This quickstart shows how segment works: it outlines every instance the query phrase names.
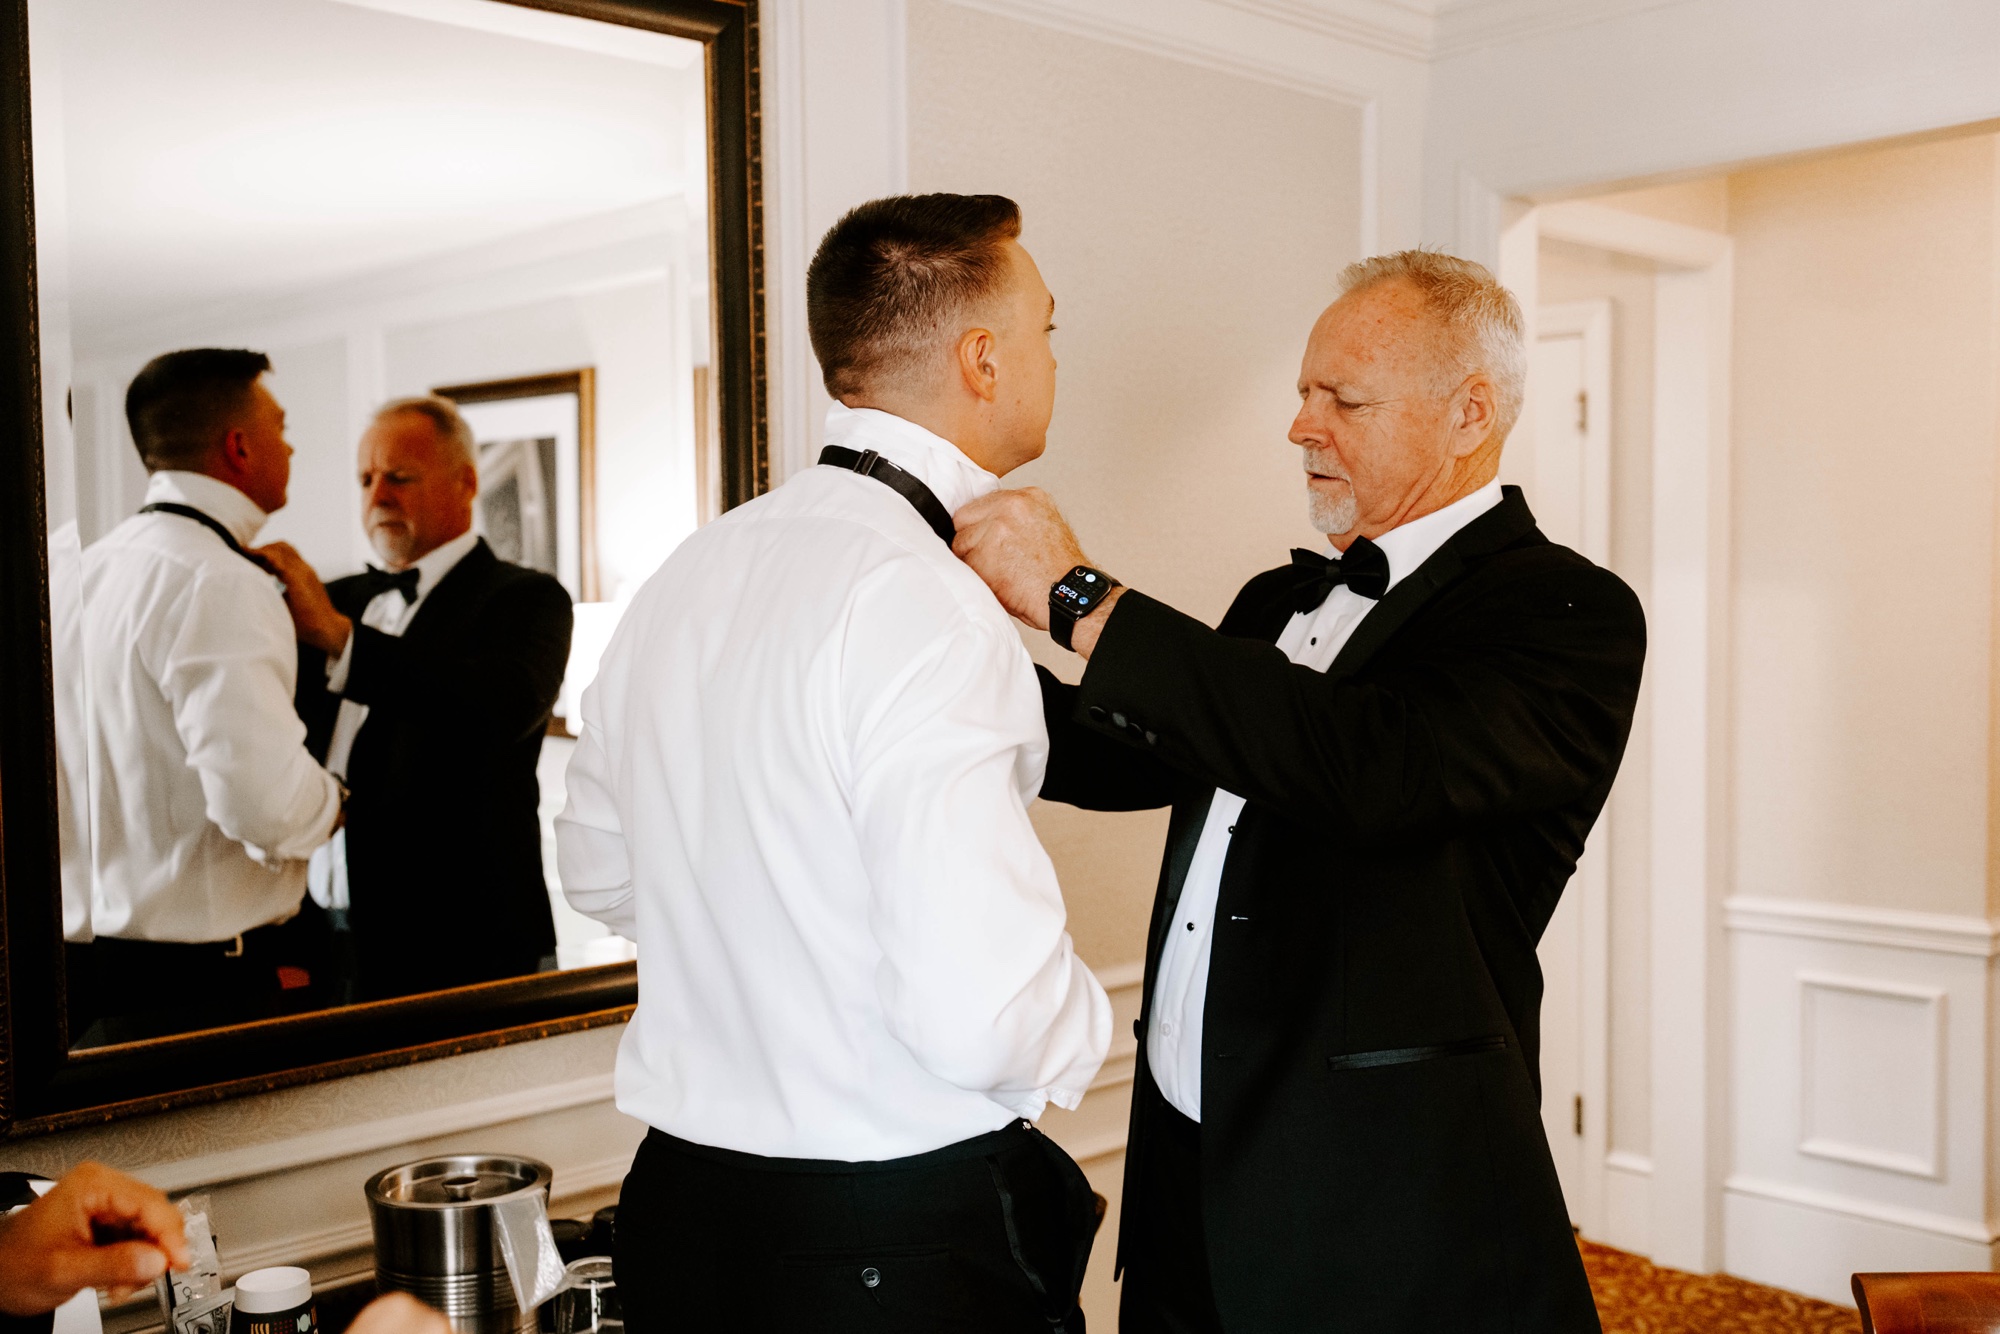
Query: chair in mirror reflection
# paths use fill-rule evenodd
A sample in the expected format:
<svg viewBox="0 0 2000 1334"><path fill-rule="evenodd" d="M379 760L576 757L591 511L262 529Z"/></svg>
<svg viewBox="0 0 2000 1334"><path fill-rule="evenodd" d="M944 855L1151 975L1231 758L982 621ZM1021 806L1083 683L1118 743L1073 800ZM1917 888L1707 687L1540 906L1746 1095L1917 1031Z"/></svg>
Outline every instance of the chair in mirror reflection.
<svg viewBox="0 0 2000 1334"><path fill-rule="evenodd" d="M66 412L44 413L63 895L72 1044L95 1047L378 999L630 959L631 947L562 901L550 833L577 700L632 590L696 524L712 431L706 103L699 42L550 14L493 29L468 6L415 9L363 0L34 0L36 156L44 383L69 386Z"/></svg>

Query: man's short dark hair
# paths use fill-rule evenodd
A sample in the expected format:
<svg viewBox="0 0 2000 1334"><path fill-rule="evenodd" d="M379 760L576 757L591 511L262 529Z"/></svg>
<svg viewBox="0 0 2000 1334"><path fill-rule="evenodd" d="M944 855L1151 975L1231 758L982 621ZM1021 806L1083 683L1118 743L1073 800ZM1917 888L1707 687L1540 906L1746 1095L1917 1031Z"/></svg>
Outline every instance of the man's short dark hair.
<svg viewBox="0 0 2000 1334"><path fill-rule="evenodd" d="M953 332L948 325L966 306L991 294L1007 273L1005 243L1021 234L1021 212L1013 200L995 195L930 194L876 199L850 210L824 237L807 273L807 315L810 337L829 392L838 397L906 374L940 351L939 340Z"/></svg>
<svg viewBox="0 0 2000 1334"><path fill-rule="evenodd" d="M256 351L203 348L173 351L154 358L136 375L126 394L125 411L137 451L148 471L195 467L206 461L220 436L243 407L258 377L272 369L267 355Z"/></svg>

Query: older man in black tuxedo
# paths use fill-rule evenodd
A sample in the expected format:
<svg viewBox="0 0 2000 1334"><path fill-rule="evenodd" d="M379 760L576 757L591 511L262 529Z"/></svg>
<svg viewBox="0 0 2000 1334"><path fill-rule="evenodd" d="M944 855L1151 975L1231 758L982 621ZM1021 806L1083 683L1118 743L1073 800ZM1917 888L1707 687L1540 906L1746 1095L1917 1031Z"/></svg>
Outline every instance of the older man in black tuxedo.
<svg viewBox="0 0 2000 1334"><path fill-rule="evenodd" d="M358 464L365 528L383 565L324 587L304 560L283 544L259 549L281 573L300 642L299 704L314 752L351 787L343 853L330 869L336 903L344 880L357 963L358 999L405 994L536 972L555 951L553 919L542 867L536 763L566 665L572 627L570 596L553 576L500 560L472 528L478 484L472 433L449 401L422 396L388 403L361 439Z"/></svg>
<svg viewBox="0 0 2000 1334"><path fill-rule="evenodd" d="M1513 1331L1555 1334L1599 1329L1538 1114L1539 939L1607 796L1628 736L1645 653L1642 609L1621 580L1541 536L1519 490L1497 484L1500 450L1520 408L1526 360L1519 307L1482 267L1436 253L1406 252L1353 265L1307 343L1291 440L1303 450L1311 518L1340 556L1305 553L1249 582L1215 630L1093 569L1046 495L999 491L959 511L957 548L1010 609L1090 660L1077 688L1042 675L1052 751L1042 796L1092 809L1174 808L1151 931L1120 1250L1125 1331Z"/></svg>

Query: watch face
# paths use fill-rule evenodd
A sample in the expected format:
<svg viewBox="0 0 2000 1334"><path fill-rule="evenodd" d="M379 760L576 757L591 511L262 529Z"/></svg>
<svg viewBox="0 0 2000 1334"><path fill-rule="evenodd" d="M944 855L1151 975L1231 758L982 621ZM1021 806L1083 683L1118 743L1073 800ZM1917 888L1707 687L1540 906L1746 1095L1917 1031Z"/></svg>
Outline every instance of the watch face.
<svg viewBox="0 0 2000 1334"><path fill-rule="evenodd" d="M1095 571L1084 569L1074 570L1051 590L1051 601L1079 616L1087 614L1090 608L1095 607L1109 587L1109 581Z"/></svg>

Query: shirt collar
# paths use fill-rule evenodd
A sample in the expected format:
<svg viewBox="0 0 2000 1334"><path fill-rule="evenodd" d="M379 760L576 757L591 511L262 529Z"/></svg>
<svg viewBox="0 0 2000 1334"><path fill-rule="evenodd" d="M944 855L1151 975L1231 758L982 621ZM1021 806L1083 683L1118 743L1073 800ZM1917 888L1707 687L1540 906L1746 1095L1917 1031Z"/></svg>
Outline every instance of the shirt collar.
<svg viewBox="0 0 2000 1334"><path fill-rule="evenodd" d="M872 449L928 486L948 513L954 513L972 500L998 489L1001 480L972 461L953 443L914 423L878 409L852 408L835 401L827 411L825 443L858 450Z"/></svg>
<svg viewBox="0 0 2000 1334"><path fill-rule="evenodd" d="M253 500L232 485L201 473L178 470L162 470L150 474L143 503L179 503L195 508L221 524L244 547L251 545L269 517Z"/></svg>
<svg viewBox="0 0 2000 1334"><path fill-rule="evenodd" d="M1498 505L1502 498L1501 482L1496 478L1474 492L1438 510L1406 523L1372 540L1388 558L1391 587L1416 570L1452 537L1475 519Z"/></svg>
<svg viewBox="0 0 2000 1334"><path fill-rule="evenodd" d="M469 530L463 534L442 544L414 562L414 567L419 573L417 592L418 599L425 596L467 555L479 544L480 536L475 530Z"/></svg>

